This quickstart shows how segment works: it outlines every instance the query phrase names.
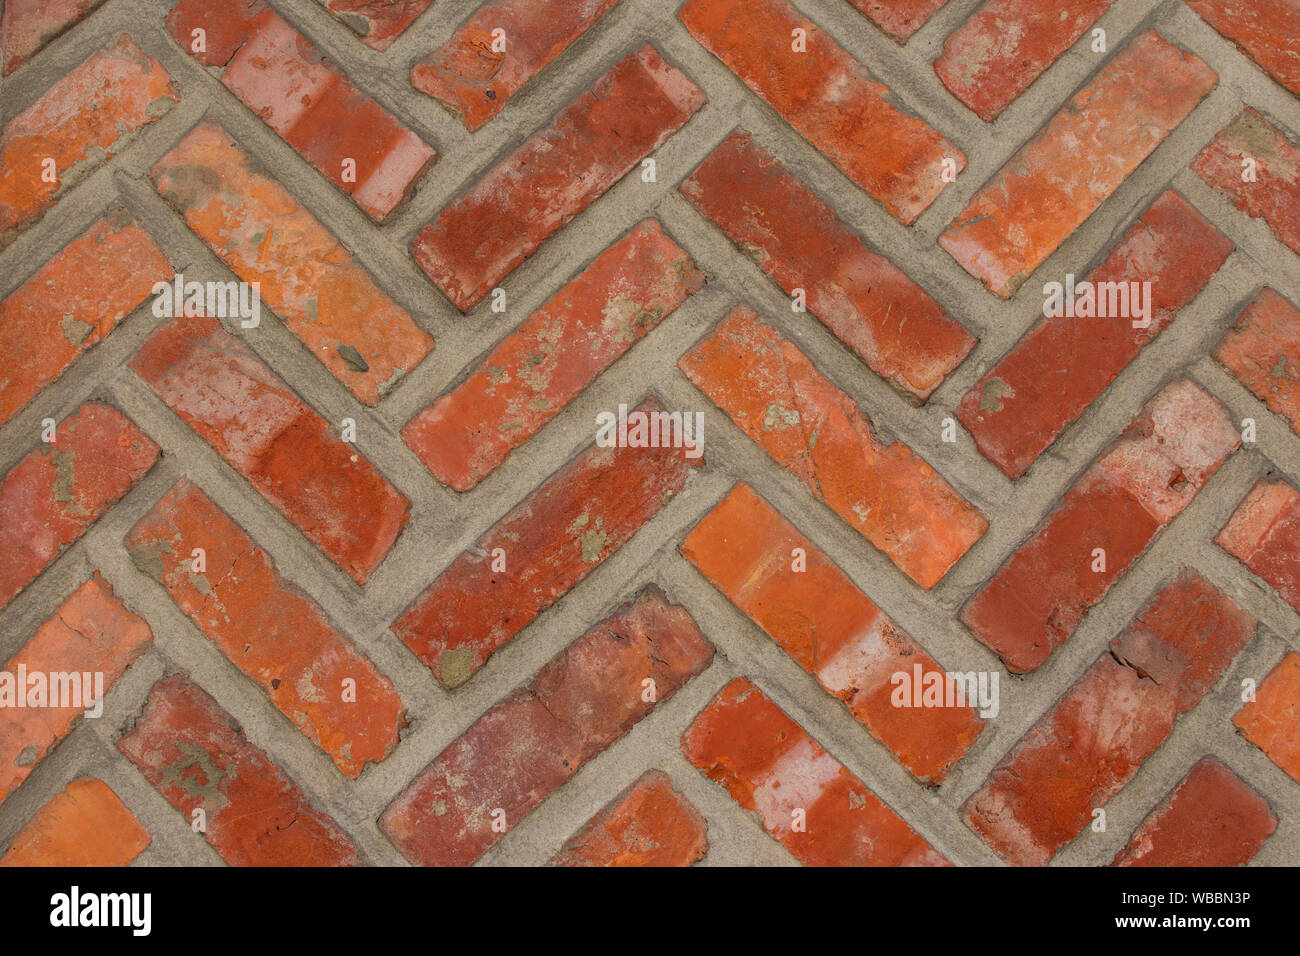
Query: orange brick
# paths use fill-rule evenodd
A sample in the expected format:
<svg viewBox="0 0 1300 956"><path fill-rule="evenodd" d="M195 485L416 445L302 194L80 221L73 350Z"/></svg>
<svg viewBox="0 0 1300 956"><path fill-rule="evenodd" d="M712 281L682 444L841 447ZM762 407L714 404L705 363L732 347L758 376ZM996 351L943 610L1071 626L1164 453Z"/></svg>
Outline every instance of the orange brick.
<svg viewBox="0 0 1300 956"><path fill-rule="evenodd" d="M580 829L548 864L554 866L655 867L688 866L702 859L708 848L706 823L694 806L673 788L671 780L663 771L651 770L646 772Z"/></svg>
<svg viewBox="0 0 1300 956"><path fill-rule="evenodd" d="M1265 288L1243 312L1237 323L1225 336L1215 353L1215 357L1273 412L1286 418L1296 432L1300 433L1300 335L1300 310L1273 290Z"/></svg>
<svg viewBox="0 0 1300 956"><path fill-rule="evenodd" d="M428 8L432 0L383 0L377 3L373 0L320 0L329 11L358 35L362 42L376 50L386 50L394 43L399 35L422 13Z"/></svg>
<svg viewBox="0 0 1300 956"><path fill-rule="evenodd" d="M1187 4L1220 33L1237 44L1242 50L1291 92L1300 97L1300 7L1291 0L1252 0L1249 4L1233 0L1184 0Z"/></svg>
<svg viewBox="0 0 1300 956"><path fill-rule="evenodd" d="M0 60L6 77L52 40L80 21L104 0L6 0L0 15Z"/></svg>
<svg viewBox="0 0 1300 956"><path fill-rule="evenodd" d="M1255 700L1245 704L1232 720L1234 724L1246 739L1262 750L1270 759L1295 780L1300 781L1300 653L1289 652L1258 687Z"/></svg>
<svg viewBox="0 0 1300 956"><path fill-rule="evenodd" d="M1217 543L1272 586L1288 604L1300 612L1300 492L1285 482L1261 479L1238 507L1229 522L1215 539Z"/></svg>
<svg viewBox="0 0 1300 956"><path fill-rule="evenodd" d="M150 835L107 784L95 778L82 778L70 782L64 791L45 804L15 837L8 852L0 860L0 867L123 867L131 863L151 842Z"/></svg>
<svg viewBox="0 0 1300 956"><path fill-rule="evenodd" d="M847 0L856 8L900 44L905 43L939 9L945 4L948 0Z"/></svg>

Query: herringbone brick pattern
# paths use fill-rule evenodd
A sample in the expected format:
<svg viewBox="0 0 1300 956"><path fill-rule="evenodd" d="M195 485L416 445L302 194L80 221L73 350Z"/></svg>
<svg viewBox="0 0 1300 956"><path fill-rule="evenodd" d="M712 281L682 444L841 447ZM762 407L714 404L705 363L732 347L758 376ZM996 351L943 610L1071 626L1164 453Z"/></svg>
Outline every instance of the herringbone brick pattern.
<svg viewBox="0 0 1300 956"><path fill-rule="evenodd" d="M69 707L0 708L0 865L531 864L1294 864L1300 844L1300 7L1292 0L796 0L57 0L10 0L4 5L0 218L0 655L5 670L101 672L107 694L100 717ZM597 417L621 409L702 415L703 450L598 442ZM261 321L200 307L155 308L171 282L258 283ZM999 705L897 699L896 684L945 671L997 678ZM1131 314L1085 296L1082 282L1122 283ZM1070 311L1047 315L1054 282Z"/></svg>

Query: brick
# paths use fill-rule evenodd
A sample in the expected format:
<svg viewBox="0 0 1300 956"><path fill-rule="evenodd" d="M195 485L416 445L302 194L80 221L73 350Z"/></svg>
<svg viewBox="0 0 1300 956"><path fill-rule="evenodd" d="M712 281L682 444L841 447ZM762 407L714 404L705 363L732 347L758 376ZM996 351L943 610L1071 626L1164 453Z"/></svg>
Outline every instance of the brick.
<svg viewBox="0 0 1300 956"><path fill-rule="evenodd" d="M736 130L681 185L680 192L790 296L803 289L808 310L876 373L912 401L923 401L974 347L976 339L930 296L887 259L871 250L821 199L789 173L744 130Z"/></svg>
<svg viewBox="0 0 1300 956"><path fill-rule="evenodd" d="M231 16L229 0L182 0L167 18L168 30L179 45L206 66L220 70L222 83L283 138L300 155L376 221L382 222L408 198L420 176L437 160L437 152L379 104L356 88L351 81L296 29L259 1L237 8L231 21L217 26L223 42L194 52L192 37L194 29L213 30L215 22Z"/></svg>
<svg viewBox="0 0 1300 956"><path fill-rule="evenodd" d="M984 726L972 707L900 708L892 705L893 675L902 671L911 678L917 665L926 673L943 671L924 649L864 595L832 561L748 485L741 483L690 531L680 552L824 688L847 706L853 716L913 774L928 785L938 785L975 742ZM795 548L803 550L803 570L793 570Z"/></svg>
<svg viewBox="0 0 1300 956"><path fill-rule="evenodd" d="M412 245L416 262L459 309L467 311L556 232L603 194L675 132L704 104L705 96L683 73L666 63L653 46L646 45L621 61L544 127L486 173L468 192L448 205L418 233Z"/></svg>
<svg viewBox="0 0 1300 956"><path fill-rule="evenodd" d="M0 380L0 424L7 420L76 361L85 352L105 338L125 316L148 297L155 282L168 280L174 275L166 258L126 210L118 210L95 222L0 303L0 354L6 355L4 378Z"/></svg>
<svg viewBox="0 0 1300 956"><path fill-rule="evenodd" d="M696 718L681 739L686 757L709 778L722 785L739 805L755 814L763 828L806 866L943 866L948 861L747 679L738 678L730 682ZM805 830L795 830L797 811L803 811Z"/></svg>
<svg viewBox="0 0 1300 956"><path fill-rule="evenodd" d="M1300 148L1288 135L1271 125L1255 110L1248 108L1197 157L1192 168L1204 181L1231 199L1235 206L1254 218L1262 218L1281 242L1300 254ZM1254 161L1255 182L1243 182L1248 158Z"/></svg>
<svg viewBox="0 0 1300 956"><path fill-rule="evenodd" d="M503 0L482 5L452 36L446 44L412 67L410 77L414 87L439 101L472 132L495 117L507 102L620 0ZM504 30L505 50L494 50L493 30Z"/></svg>
<svg viewBox="0 0 1300 956"><path fill-rule="evenodd" d="M1238 507L1230 520L1214 540L1275 589L1290 606L1300 611L1300 492L1285 482L1261 479Z"/></svg>
<svg viewBox="0 0 1300 956"><path fill-rule="evenodd" d="M620 447L604 448L593 445L556 473L478 539L474 546L460 555L393 623L392 630L445 685L452 688L469 679L493 654L618 549L683 489L690 469L703 465L703 458L689 459L684 449ZM649 414L662 409L657 400L649 398L636 409ZM503 551L505 572L492 568Z"/></svg>
<svg viewBox="0 0 1300 956"><path fill-rule="evenodd" d="M259 284L259 294L309 350L361 401L373 406L433 348L433 340L376 283L332 233L257 164L221 127L205 120L154 166L153 175L159 192L242 281Z"/></svg>
<svg viewBox="0 0 1300 956"><path fill-rule="evenodd" d="M80 21L104 0L7 0L0 14L0 60L6 77L52 40Z"/></svg>
<svg viewBox="0 0 1300 956"><path fill-rule="evenodd" d="M329 424L305 404L240 339L225 331L214 318L182 317L158 328L130 362L131 368L230 465L358 584L364 583L391 548L409 518L410 502L366 459L334 434Z"/></svg>
<svg viewBox="0 0 1300 956"><path fill-rule="evenodd" d="M549 862L550 866L623 867L639 866L668 867L689 866L703 858L708 847L706 822L695 807L673 788L671 779L663 771L651 770L646 772L582 827Z"/></svg>
<svg viewBox="0 0 1300 956"><path fill-rule="evenodd" d="M0 513L6 517L0 524L0 608L6 605L147 473L160 454L159 447L116 409L97 403L86 403L56 428L54 443L42 443L9 471L0 485Z"/></svg>
<svg viewBox="0 0 1300 956"><path fill-rule="evenodd" d="M583 389L705 283L704 276L687 254L665 234L657 221L650 218L609 248L504 340L470 372L468 379L416 416L402 430L404 440L440 481L461 492L472 489L570 402Z"/></svg>
<svg viewBox="0 0 1300 956"><path fill-rule="evenodd" d="M1201 759L1187 776L1144 821L1112 865L1129 867L1208 866L1241 866L1253 859L1266 838L1276 829L1278 822L1265 799L1215 759L1206 757Z"/></svg>
<svg viewBox="0 0 1300 956"><path fill-rule="evenodd" d="M21 667L27 675L61 673L103 675L102 689L105 695L138 657L153 643L149 624L126 608L97 572L58 606L54 613L6 664L3 670L16 684ZM43 706L35 706L29 698L25 707L10 699L0 711L0 802L7 798L30 774L36 766L83 718L91 703L82 698L83 707L52 707L48 695ZM90 689L92 696L99 691L98 678L92 678ZM86 692L84 681L78 681L77 691Z"/></svg>
<svg viewBox="0 0 1300 956"><path fill-rule="evenodd" d="M312 806L298 785L247 739L235 720L198 686L182 676L168 676L154 685L139 717L117 743L118 748L173 807L192 825L201 809L205 825L203 837L228 864L235 866L335 866L360 864L355 847L333 820Z"/></svg>
<svg viewBox="0 0 1300 956"><path fill-rule="evenodd" d="M1170 736L1178 717L1191 709L1213 688L1235 656L1256 637L1257 622L1195 572L1185 569L1163 590L1051 710L1024 737L962 808L965 820L1002 858L1019 865L1044 865L1092 821L1092 810L1103 805L1136 775L1143 762Z"/></svg>
<svg viewBox="0 0 1300 956"><path fill-rule="evenodd" d="M1001 361L966 395L958 409L958 417L970 431L981 453L1012 479L1021 477L1045 450L1090 406L1140 352L1192 301L1233 251L1235 246L1178 193L1167 190L1147 209L1100 266L1090 272L1083 282L1150 283L1151 311L1147 328L1134 328L1132 317L1057 317L1041 319Z"/></svg>
<svg viewBox="0 0 1300 956"><path fill-rule="evenodd" d="M397 38L430 4L433 0L383 0L377 3L373 0L321 0L329 11L358 35L362 42L376 50L387 50Z"/></svg>
<svg viewBox="0 0 1300 956"><path fill-rule="evenodd" d="M70 189L122 150L137 131L161 117L179 98L166 71L124 35L106 49L94 54L58 81L32 105L5 124L0 136L0 248L8 244ZM45 181L46 159L54 160L55 182Z"/></svg>
<svg viewBox="0 0 1300 956"><path fill-rule="evenodd" d="M1217 31L1235 43L1262 68L1293 93L1300 97L1300 7L1291 0L1254 0L1250 4L1224 0L1184 0L1187 4Z"/></svg>
<svg viewBox="0 0 1300 956"><path fill-rule="evenodd" d="M136 566L165 587L175 602L236 666L266 692L275 706L332 759L341 772L355 780L368 765L384 760L397 744L400 729L406 725L402 701L389 680L336 629L313 601L283 578L267 554L196 486L184 478L134 526L123 542ZM194 573L192 551L203 548L205 571ZM352 701L344 700L344 680L352 680Z"/></svg>
<svg viewBox="0 0 1300 956"><path fill-rule="evenodd" d="M933 66L942 83L962 102L986 122L992 122L1042 74L1110 7L1113 0L1075 0L1065 5L1048 0L989 0L945 40L943 53Z"/></svg>
<svg viewBox="0 0 1300 956"><path fill-rule="evenodd" d="M1276 764L1294 779L1300 782L1300 653L1289 652L1258 687L1255 700L1245 704L1233 718L1233 722L1243 736L1260 749Z"/></svg>
<svg viewBox="0 0 1300 956"><path fill-rule="evenodd" d="M151 842L151 836L107 784L96 778L80 778L70 782L63 791L43 806L15 837L8 852L0 859L0 867L123 867L131 863Z"/></svg>
<svg viewBox="0 0 1300 956"><path fill-rule="evenodd" d="M903 45L939 9L945 4L948 0L848 0L848 2L899 43Z"/></svg>
<svg viewBox="0 0 1300 956"><path fill-rule="evenodd" d="M1286 418L1296 432L1300 434L1300 389L1295 386L1300 380L1300 310L1272 289L1265 288L1260 292L1225 336L1214 353L1216 359L1273 412Z"/></svg>
<svg viewBox="0 0 1300 956"><path fill-rule="evenodd" d="M1216 85L1218 76L1195 55L1182 51L1151 30L1137 36L1121 51L975 195L939 239L940 245L993 293L1005 300L1099 207Z"/></svg>
<svg viewBox="0 0 1300 956"><path fill-rule="evenodd" d="M897 567L923 588L931 589L987 529L988 521L925 462L900 441L884 444L853 400L821 375L799 348L743 304L732 311L707 338L680 360L679 366L690 380L731 417L743 431L808 490L889 557Z"/></svg>
<svg viewBox="0 0 1300 956"><path fill-rule="evenodd" d="M895 105L896 95L819 28L782 0L691 0L680 9L678 16L697 41L722 61L847 176L884 205L890 214L907 225L913 222L948 185L943 180L944 160L953 160L958 171L965 167L966 157L925 121L902 111ZM805 30L807 49L795 52L791 38L794 29Z"/></svg>
<svg viewBox="0 0 1300 956"><path fill-rule="evenodd" d="M1072 635L1091 607L1098 603L1169 522L1187 506L1205 482L1241 443L1225 406L1186 378L1167 386L1148 403L1115 444L1099 457L1040 526L1040 530L1014 554L964 608L961 617L977 638L998 653L1012 672L1023 673L1036 669ZM1093 571L1097 548L1104 549L1104 570Z"/></svg>
<svg viewBox="0 0 1300 956"><path fill-rule="evenodd" d="M465 734L443 751L388 807L379 820L380 827L406 858L419 865L469 865L503 836L493 828L494 810L503 810L506 831L517 824L596 755L605 750L712 661L713 650L683 607L669 604L660 590L650 586L550 661L529 684L512 693L476 721ZM654 681L655 701L646 701L645 679Z"/></svg>

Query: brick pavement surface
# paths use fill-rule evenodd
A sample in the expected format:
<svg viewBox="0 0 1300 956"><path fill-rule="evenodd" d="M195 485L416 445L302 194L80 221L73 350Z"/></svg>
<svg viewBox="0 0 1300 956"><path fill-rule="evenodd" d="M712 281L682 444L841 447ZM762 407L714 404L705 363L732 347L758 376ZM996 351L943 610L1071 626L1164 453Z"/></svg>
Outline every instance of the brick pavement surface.
<svg viewBox="0 0 1300 956"><path fill-rule="evenodd" d="M0 865L1292 865L1300 854L1300 4L1288 0L265 0L7 0L0 31ZM102 701L75 706L18 675L102 674ZM676 414L682 427L639 445L635 412Z"/></svg>

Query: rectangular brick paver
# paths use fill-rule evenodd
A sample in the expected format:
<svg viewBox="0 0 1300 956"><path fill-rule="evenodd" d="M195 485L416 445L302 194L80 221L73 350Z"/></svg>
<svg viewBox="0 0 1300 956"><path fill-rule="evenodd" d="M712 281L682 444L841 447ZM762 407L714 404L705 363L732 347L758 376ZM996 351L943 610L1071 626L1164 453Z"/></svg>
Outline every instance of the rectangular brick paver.
<svg viewBox="0 0 1300 956"><path fill-rule="evenodd" d="M1261 479L1241 503L1228 523L1214 540L1272 586L1288 604L1300 612L1300 492L1284 481Z"/></svg>
<svg viewBox="0 0 1300 956"><path fill-rule="evenodd" d="M0 859L0 867L121 867L129 864L150 844L151 836L107 784L96 778L81 778L70 782L64 790L42 807L14 838L8 851Z"/></svg>
<svg viewBox="0 0 1300 956"><path fill-rule="evenodd" d="M1258 686L1254 700L1246 703L1233 718L1233 723L1244 737L1260 749L1276 764L1292 778L1300 783L1300 653L1289 652Z"/></svg>
<svg viewBox="0 0 1300 956"><path fill-rule="evenodd" d="M1300 433L1300 345L1300 310L1277 292L1266 288L1261 291L1242 313L1234 327L1228 331L1214 353L1215 358L1272 411L1284 417L1296 432Z"/></svg>

